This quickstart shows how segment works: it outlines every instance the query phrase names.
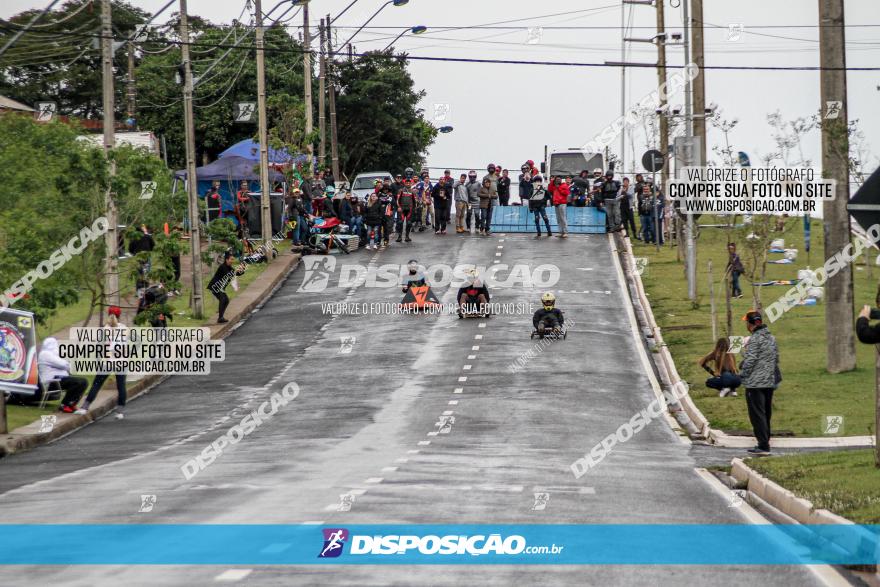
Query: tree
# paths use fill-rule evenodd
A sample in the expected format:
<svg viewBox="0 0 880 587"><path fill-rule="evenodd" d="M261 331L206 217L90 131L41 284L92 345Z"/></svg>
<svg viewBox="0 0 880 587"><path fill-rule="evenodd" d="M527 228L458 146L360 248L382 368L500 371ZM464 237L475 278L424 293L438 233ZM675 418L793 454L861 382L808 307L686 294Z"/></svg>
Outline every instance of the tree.
<svg viewBox="0 0 880 587"><path fill-rule="evenodd" d="M341 170L350 178L361 171L378 170L400 170L423 163L426 149L436 137L437 131L426 119L418 104L425 95L424 91L416 91L404 57L394 58L390 52L371 52L354 61L343 61L335 65L338 93L336 99Z"/></svg>

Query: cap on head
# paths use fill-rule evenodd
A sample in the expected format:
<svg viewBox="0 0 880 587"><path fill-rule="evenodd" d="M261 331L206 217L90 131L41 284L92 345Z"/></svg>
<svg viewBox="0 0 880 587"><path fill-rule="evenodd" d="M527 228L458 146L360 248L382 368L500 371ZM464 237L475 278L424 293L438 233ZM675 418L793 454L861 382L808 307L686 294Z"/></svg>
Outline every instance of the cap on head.
<svg viewBox="0 0 880 587"><path fill-rule="evenodd" d="M741 319L749 324L754 325L762 324L763 320L762 314L757 311L749 311L745 316Z"/></svg>
<svg viewBox="0 0 880 587"><path fill-rule="evenodd" d="M113 315L117 317L118 319L121 315L121 308L118 306L109 306L108 309L108 315Z"/></svg>

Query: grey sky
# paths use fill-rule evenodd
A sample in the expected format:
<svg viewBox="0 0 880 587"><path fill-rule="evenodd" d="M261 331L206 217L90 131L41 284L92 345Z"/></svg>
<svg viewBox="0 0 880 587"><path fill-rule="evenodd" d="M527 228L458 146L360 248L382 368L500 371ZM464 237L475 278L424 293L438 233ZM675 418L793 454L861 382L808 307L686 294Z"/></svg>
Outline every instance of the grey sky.
<svg viewBox="0 0 880 587"><path fill-rule="evenodd" d="M431 167L483 167L490 161L515 169L526 159L541 160L545 143L560 149L585 144L620 114L620 74L619 69L524 65L474 64L412 61L411 69L417 85L427 91L423 106L431 119L435 104L449 104L455 133L439 136L429 155ZM428 33L419 37L405 36L396 46L419 56L479 58L600 63L621 60L621 6L619 0L552 0L545 3L517 0L412 0L404 7L389 6L354 41L358 51L381 48L403 28L419 24L430 27ZM706 65L818 66L818 4L816 0L741 0L737 2L706 2ZM707 71L706 80L707 102L716 102L728 117L741 121L730 137L737 148L749 153L755 165L761 155L775 149L765 115L778 109L786 120L815 113L819 107L819 72ZM851 67L880 65L880 4L875 0L847 0L847 64ZM850 72L848 76L849 118L858 120L872 150L870 168L876 167L880 132L880 72ZM189 11L217 22L227 22L240 15L244 0L189 0ZM342 42L381 5L381 0L361 0L339 21L338 42ZM655 69L628 70L628 104L633 104L657 86ZM652 37L656 14L652 7L632 6L631 37ZM350 0L311 0L312 20L341 11ZM45 5L45 0L4 0L0 16L7 17L22 10ZM628 61L653 62L656 54L653 44L630 44ZM665 0L667 30L681 31L681 8L674 8ZM522 19L502 25L518 29L468 29L440 32L440 28L479 25ZM819 163L819 135L815 131L806 139L806 156ZM682 49L673 47L668 50L668 63L673 67L685 64ZM728 24L742 23L746 29L739 41L728 41ZM133 0L133 4L152 12L166 0ZM529 27L545 27L539 43L526 43ZM710 128L708 146L721 142L721 135ZM553 26L610 27L597 29L559 30ZM639 156L644 149L643 138L635 148ZM542 16L580 10L574 15ZM264 11L276 3L264 0ZM288 24L301 26L301 17Z"/></svg>

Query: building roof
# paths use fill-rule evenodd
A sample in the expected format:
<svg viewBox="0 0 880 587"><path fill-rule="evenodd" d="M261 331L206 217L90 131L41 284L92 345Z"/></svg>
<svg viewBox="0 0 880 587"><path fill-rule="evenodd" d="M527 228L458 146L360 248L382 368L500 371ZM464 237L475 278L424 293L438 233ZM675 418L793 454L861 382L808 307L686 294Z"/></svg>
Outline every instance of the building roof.
<svg viewBox="0 0 880 587"><path fill-rule="evenodd" d="M24 111L29 111L33 113L34 109L26 105L4 96L0 95L0 109L4 109Z"/></svg>

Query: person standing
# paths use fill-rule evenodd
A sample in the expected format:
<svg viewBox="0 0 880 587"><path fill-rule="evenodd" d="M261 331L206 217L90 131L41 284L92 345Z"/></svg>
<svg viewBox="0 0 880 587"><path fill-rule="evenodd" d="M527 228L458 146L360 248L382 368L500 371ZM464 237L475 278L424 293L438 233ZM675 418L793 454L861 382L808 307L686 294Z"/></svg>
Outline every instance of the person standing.
<svg viewBox="0 0 880 587"><path fill-rule="evenodd" d="M749 417L757 443L755 447L747 451L752 454L765 455L770 453L771 422L773 393L781 380L777 342L763 322L761 312L751 311L744 316L750 336L744 351L744 357L740 367L741 382L746 392L746 398Z"/></svg>
<svg viewBox="0 0 880 587"><path fill-rule="evenodd" d="M394 204L394 198L392 193L390 187L381 186L378 195L379 200L383 208L383 220L381 226L382 229L381 238L382 243L385 247L389 245L391 234L394 230L394 217L395 213Z"/></svg>
<svg viewBox="0 0 880 587"><path fill-rule="evenodd" d="M415 194L418 200L421 204L422 211L420 219L419 233L425 231L428 226L435 222L435 216L436 212L433 203L432 193L433 187L427 171L423 171L420 176L420 180L415 187Z"/></svg>
<svg viewBox="0 0 880 587"><path fill-rule="evenodd" d="M621 223L619 193L621 187L619 182L613 178L614 174L612 170L606 171L600 192L600 196L604 204L606 215L606 226L607 232L619 232Z"/></svg>
<svg viewBox="0 0 880 587"><path fill-rule="evenodd" d="M467 174L461 174L460 179L453 185L455 207L456 211L456 233L460 234L466 232L465 227L465 220L468 207L468 203L469 197L467 183Z"/></svg>
<svg viewBox="0 0 880 587"><path fill-rule="evenodd" d="M481 198L481 209L486 211L481 213L483 220L483 234L487 236L491 235L491 222L494 207L498 205L499 200L498 196L499 168L494 164L487 165L487 175L483 178L490 181L491 196L487 208L483 209L483 203Z"/></svg>
<svg viewBox="0 0 880 587"><path fill-rule="evenodd" d="M507 169L503 169L502 174L498 181L498 187L499 205L504 206L508 206L509 204L511 180L509 176L509 172Z"/></svg>
<svg viewBox="0 0 880 587"><path fill-rule="evenodd" d="M525 163L521 168L521 173L519 176L519 189L520 205L528 205L533 191L533 177L531 174L531 168Z"/></svg>
<svg viewBox="0 0 880 587"><path fill-rule="evenodd" d="M491 180L488 178L484 178L478 193L479 201L479 216L477 222L477 233L483 235L490 236L490 225L488 219L488 215L491 205L491 201L493 197L497 192L493 192Z"/></svg>
<svg viewBox="0 0 880 587"><path fill-rule="evenodd" d="M436 235L445 235L451 205L453 196L452 183L447 184L446 176L442 176L433 187L431 195L434 207L434 227Z"/></svg>
<svg viewBox="0 0 880 587"><path fill-rule="evenodd" d="M232 266L234 259L232 253L228 251L224 254L224 260L218 267L214 275L208 284L208 288L217 299L219 304L218 311L218 324L223 324L228 322L224 315L230 301L228 296L224 291L235 276L243 275L244 270L238 271L234 270Z"/></svg>
<svg viewBox="0 0 880 587"><path fill-rule="evenodd" d="M538 239L542 235L541 231L540 220L543 219L546 229L548 237L553 236L546 211L546 207L550 201L550 195L544 188L541 176L537 176L532 180L533 186L532 193L529 202L529 210L533 213Z"/></svg>
<svg viewBox="0 0 880 587"><path fill-rule="evenodd" d="M105 381L109 378L109 374L103 373L95 376L88 394L85 401L81 407L75 411L76 414L85 415L96 398ZM126 326L118 321L121 314L121 309L117 306L110 306L108 309L108 316L107 327L114 329L121 329L122 331L119 336L119 340L111 344L111 349L116 348L120 343L124 345L126 342ZM123 411L126 404L127 397L126 382L126 374L114 373L117 390L117 408L115 416L116 419L123 419L124 415Z"/></svg>
<svg viewBox="0 0 880 587"><path fill-rule="evenodd" d="M630 183L629 178L623 178L620 190L620 214L623 227L627 232L627 234L635 238L639 239L634 220L634 211L635 204L634 191Z"/></svg>
<svg viewBox="0 0 880 587"><path fill-rule="evenodd" d="M641 189L637 194L637 198L638 210L640 218L641 234L641 239L648 243L653 241L654 222L653 221L653 198L650 184L640 182Z"/></svg>
<svg viewBox="0 0 880 587"><path fill-rule="evenodd" d="M378 244L381 239L381 232L384 219L384 208L378 197L378 193L375 192L369 195L364 211L364 221L366 226L368 241L367 250L374 250L378 249Z"/></svg>
<svg viewBox="0 0 880 587"><path fill-rule="evenodd" d="M729 258L726 270L730 275L731 279L731 296L735 298L742 298L743 296L739 282L739 278L745 271L743 264L740 257L736 251L736 244L731 242L727 246Z"/></svg>
<svg viewBox="0 0 880 587"><path fill-rule="evenodd" d="M479 232L483 226L480 223L480 201L479 192L482 184L477 181L477 174L475 170L470 170L468 174L468 181L467 185L468 195L467 228L467 232L471 233L472 219L475 230Z"/></svg>
<svg viewBox="0 0 880 587"><path fill-rule="evenodd" d="M550 192L552 195L552 202L555 208L557 224L559 231L558 237L567 238L568 234L567 219L567 207L570 190L568 183L558 177L554 177Z"/></svg>
<svg viewBox="0 0 880 587"><path fill-rule="evenodd" d="M397 237L396 242L401 242L404 237L406 242L411 242L410 233L412 225L412 219L415 206L415 196L410 188L406 186L398 193L397 200ZM405 236L404 233L404 224L405 226Z"/></svg>

